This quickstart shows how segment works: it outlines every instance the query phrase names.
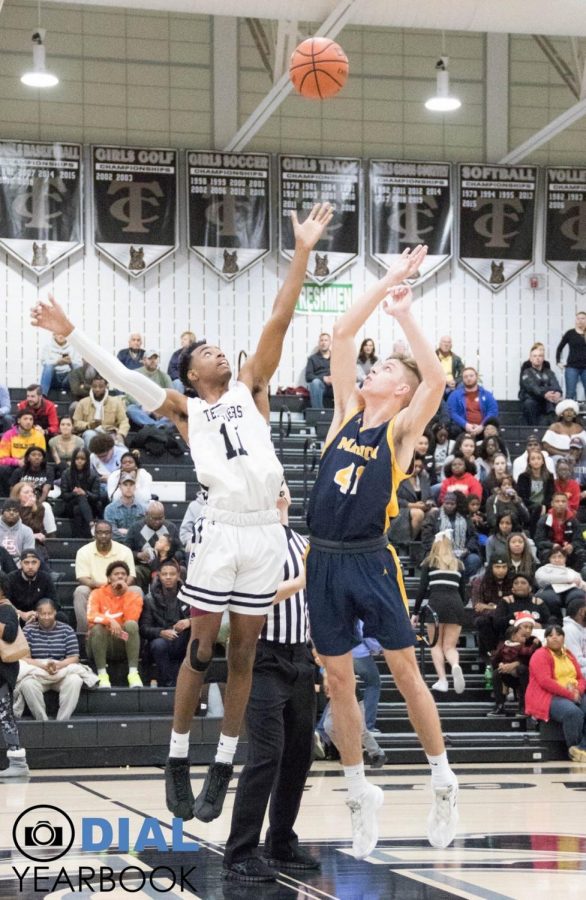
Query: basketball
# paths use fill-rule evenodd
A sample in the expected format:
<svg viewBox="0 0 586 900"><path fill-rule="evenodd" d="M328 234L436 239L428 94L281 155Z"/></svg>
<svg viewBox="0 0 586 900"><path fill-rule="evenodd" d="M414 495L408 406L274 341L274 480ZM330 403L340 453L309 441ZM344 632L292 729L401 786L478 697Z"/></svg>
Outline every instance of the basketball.
<svg viewBox="0 0 586 900"><path fill-rule="evenodd" d="M314 99L326 99L334 96L342 89L348 77L349 65L347 57L341 47L331 39L322 37L308 38L297 46L291 57L289 72L290 79L296 91L304 97Z"/></svg>

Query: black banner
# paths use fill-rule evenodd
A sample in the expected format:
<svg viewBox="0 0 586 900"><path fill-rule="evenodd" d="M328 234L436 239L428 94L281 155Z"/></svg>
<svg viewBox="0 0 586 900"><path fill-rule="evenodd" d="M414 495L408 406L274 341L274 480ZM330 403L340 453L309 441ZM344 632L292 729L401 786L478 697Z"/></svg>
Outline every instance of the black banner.
<svg viewBox="0 0 586 900"><path fill-rule="evenodd" d="M461 263L494 291L500 290L514 277L532 262L534 257L535 208L536 195L537 168L533 166L510 166L475 164L459 164L459 255Z"/></svg>
<svg viewBox="0 0 586 900"><path fill-rule="evenodd" d="M83 246L81 171L82 147L78 144L0 141L0 245L39 276L62 259Z"/></svg>
<svg viewBox="0 0 586 900"><path fill-rule="evenodd" d="M294 156L282 155L279 159L279 250L286 258L291 259L294 251L294 237L290 217L291 210L296 210L302 220L315 203L328 201L334 205L334 216L324 236L311 254L307 276L319 285L331 281L359 255L362 220L361 159L346 158Z"/></svg>
<svg viewBox="0 0 586 900"><path fill-rule="evenodd" d="M138 276L163 259L177 248L177 151L172 149L101 146L93 145L92 150L92 190L94 243L100 252L107 256L131 275Z"/></svg>
<svg viewBox="0 0 586 900"><path fill-rule="evenodd" d="M187 181L189 248L226 280L231 281L270 252L270 155L264 154L187 151L188 177Z"/></svg>
<svg viewBox="0 0 586 900"><path fill-rule="evenodd" d="M419 244L428 244L428 254L420 270L411 281L419 284L450 260L452 253L451 167L449 163L380 160L374 159L369 162L369 193L370 213L369 254L372 259L386 268L407 248L412 248Z"/></svg>
<svg viewBox="0 0 586 900"><path fill-rule="evenodd" d="M586 293L586 168L566 167L557 167L546 169L546 202L544 255L546 264L564 278L580 293Z"/></svg>

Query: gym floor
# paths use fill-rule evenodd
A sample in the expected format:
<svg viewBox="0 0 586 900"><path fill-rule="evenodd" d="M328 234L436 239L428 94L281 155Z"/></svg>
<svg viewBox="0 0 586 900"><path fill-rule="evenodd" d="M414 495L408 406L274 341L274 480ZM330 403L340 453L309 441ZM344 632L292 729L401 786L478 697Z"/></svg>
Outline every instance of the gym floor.
<svg viewBox="0 0 586 900"><path fill-rule="evenodd" d="M327 898L343 900L441 900L452 897L491 900L541 900L586 897L586 846L584 801L586 765L559 763L455 766L460 782L460 829L453 847L442 851L431 849L424 836L429 804L429 776L425 767L389 767L371 772L368 778L381 785L387 794L381 816L381 838L376 852L364 862L357 861L349 854L350 820L344 801L343 777L338 763L315 762L308 779L297 830L304 844L321 860L321 872L297 878L282 874L275 885L242 885L222 880L222 849L229 830L234 788L230 790L222 817L209 825L193 820L185 824L182 842L198 842L199 850L181 851L172 839L171 818L165 807L162 771L156 767L114 769L44 770L26 783L0 783L0 900L107 898L195 897L204 900L235 898L293 900ZM44 846L28 847L28 859L15 844L25 825L48 822L55 828L62 825L62 812L71 818L75 831L70 851L50 862L49 832L36 831ZM104 818L113 827L111 836L95 825L93 835L111 845L103 851L82 850L82 817ZM157 820L151 827L151 848L134 849L145 816ZM194 794L205 773L204 767L192 767ZM129 827L129 851L119 836ZM156 846L157 834L169 847ZM38 806L19 821L22 811Z"/></svg>

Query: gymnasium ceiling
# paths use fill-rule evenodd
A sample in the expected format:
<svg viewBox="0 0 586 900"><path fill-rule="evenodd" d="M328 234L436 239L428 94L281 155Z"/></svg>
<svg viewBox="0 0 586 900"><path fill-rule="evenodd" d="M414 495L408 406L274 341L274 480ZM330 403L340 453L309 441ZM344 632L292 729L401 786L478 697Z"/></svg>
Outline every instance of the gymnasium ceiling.
<svg viewBox="0 0 586 900"><path fill-rule="evenodd" d="M356 0L348 24L416 29L443 29L453 31L524 33L541 35L586 36L586 0ZM56 1L59 5L92 6L105 6L138 10L155 10L188 14L204 14L291 21L323 22L334 9L348 5L341 0L123 0L43 0L43 6Z"/></svg>

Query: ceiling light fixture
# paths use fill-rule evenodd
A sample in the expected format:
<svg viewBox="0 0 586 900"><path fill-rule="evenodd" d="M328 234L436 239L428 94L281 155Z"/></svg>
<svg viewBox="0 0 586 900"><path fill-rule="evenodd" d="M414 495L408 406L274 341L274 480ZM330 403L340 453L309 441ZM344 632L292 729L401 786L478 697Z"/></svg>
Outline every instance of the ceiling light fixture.
<svg viewBox="0 0 586 900"><path fill-rule="evenodd" d="M442 43L441 56L435 65L436 73L436 94L425 102L425 107L431 111L444 112L453 111L461 107L461 102L457 97L450 96L449 73L448 68L449 58L446 54L445 41L445 34L442 30Z"/></svg>
<svg viewBox="0 0 586 900"><path fill-rule="evenodd" d="M45 44L44 43L46 30L41 27L41 4L39 0L38 5L38 27L32 32L33 65L33 69L24 73L21 77L21 82L26 85L31 87L42 88L53 87L59 83L59 78L46 69Z"/></svg>

